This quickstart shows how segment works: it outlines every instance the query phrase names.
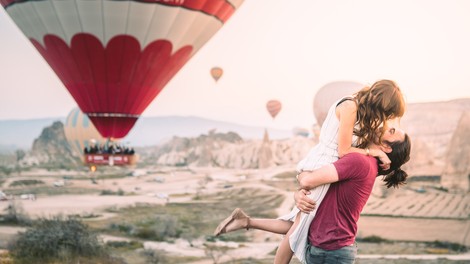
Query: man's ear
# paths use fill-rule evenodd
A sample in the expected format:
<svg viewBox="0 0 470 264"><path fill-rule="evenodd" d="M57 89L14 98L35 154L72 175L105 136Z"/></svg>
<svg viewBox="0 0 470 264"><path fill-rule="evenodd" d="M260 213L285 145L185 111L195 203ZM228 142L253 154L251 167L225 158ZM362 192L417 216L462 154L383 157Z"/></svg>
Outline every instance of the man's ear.
<svg viewBox="0 0 470 264"><path fill-rule="evenodd" d="M392 152L392 148L387 144L382 144L381 149L382 151L386 153L390 153Z"/></svg>

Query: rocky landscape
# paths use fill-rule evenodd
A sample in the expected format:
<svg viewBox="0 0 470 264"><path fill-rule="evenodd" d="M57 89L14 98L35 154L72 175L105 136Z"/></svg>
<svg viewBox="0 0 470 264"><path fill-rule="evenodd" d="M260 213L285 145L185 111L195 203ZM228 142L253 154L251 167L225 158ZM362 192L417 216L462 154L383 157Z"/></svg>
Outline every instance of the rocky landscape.
<svg viewBox="0 0 470 264"><path fill-rule="evenodd" d="M142 207L159 212L181 207L183 211L191 211L194 217L207 207L212 209L210 214L189 244L184 241L162 242L148 241L144 243L146 248L162 250L177 260L169 263L212 263L209 257L207 239L215 225L236 206L242 206L252 215L260 217L274 217L288 212L293 205L291 193L296 187L294 179L296 163L316 144L316 138L301 136L274 140L269 138L269 130L265 131L263 139L244 139L234 132L222 133L212 130L196 137L174 137L160 145L135 149L139 156L139 162L131 168L103 167L93 174L81 162L79 155L70 149L64 135L62 123L56 122L44 130L34 143L30 152L2 158L0 176L3 191L18 197L24 192L35 193L38 199L34 201L22 201L22 208L32 217L37 217L46 212L53 214L95 215L100 217L87 221L100 230L105 230L109 222L133 222L121 216L119 210L136 210ZM412 156L405 169L410 176L407 186L399 189L385 189L378 178L372 195L362 214L359 226L358 239L366 239L372 237L383 239L380 249L374 244L362 243L363 252L358 263L412 263L406 260L399 262L376 261L380 254L437 254L436 260L417 263L451 263L453 250L429 248L409 252L399 248L402 242L429 243L436 241L470 247L470 199L469 193L470 157L470 98L452 101L420 104L410 104L401 123L412 139ZM215 245L224 248L225 261L240 259L261 259L259 263L270 263L274 251L280 239L279 235L268 235L262 232L254 231L243 235L243 242L218 241ZM103 231L103 236L109 239L132 239L129 235ZM16 182L39 181L32 186L17 186ZM9 237L12 233L3 229L0 233L0 237ZM61 188L53 187L57 181L66 181ZM181 261L181 256L199 259ZM6 209L7 203L2 203L0 208ZM438 258L445 258L446 262L439 262ZM391 245L386 241L396 241ZM369 253L374 260L369 261ZM459 258L469 261L465 256Z"/></svg>
<svg viewBox="0 0 470 264"><path fill-rule="evenodd" d="M454 101L413 104L409 104L407 111L402 120L402 126L409 134L412 140L412 149L411 160L405 167L411 176L428 176L439 177L444 187L452 189L465 191L469 191L470 153L470 99L459 99ZM269 140L269 131L265 131L264 140L243 139L235 133L218 133L213 130L194 138L174 137L165 143L151 147L140 148L138 152L141 156L141 160L148 163L173 166L181 165L202 166L210 166L226 168L261 168L297 163L316 142L316 139L299 136L278 140ZM20 162L25 165L32 164L60 164L67 165L80 163L79 156L70 149L63 133L61 122L57 122L43 130L42 134L35 140L31 151Z"/></svg>

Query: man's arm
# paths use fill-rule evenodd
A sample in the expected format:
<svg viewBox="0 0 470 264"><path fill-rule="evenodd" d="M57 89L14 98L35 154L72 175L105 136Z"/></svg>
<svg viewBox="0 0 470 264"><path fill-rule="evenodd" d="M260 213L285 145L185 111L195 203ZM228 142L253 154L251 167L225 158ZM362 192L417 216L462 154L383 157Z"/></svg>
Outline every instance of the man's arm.
<svg viewBox="0 0 470 264"><path fill-rule="evenodd" d="M328 164L318 169L311 171L305 171L301 172L298 176L298 181L300 185L300 188L309 190L318 186L339 181L339 177L336 169L333 164Z"/></svg>
<svg viewBox="0 0 470 264"><path fill-rule="evenodd" d="M297 208L301 211L305 213L309 213L314 210L316 206L316 202L307 196L310 192L309 190L313 188L324 184L331 183L339 181L337 170L333 164L328 164L318 169L311 171L304 171L300 173L297 177L300 187L300 189L294 193L294 198Z"/></svg>

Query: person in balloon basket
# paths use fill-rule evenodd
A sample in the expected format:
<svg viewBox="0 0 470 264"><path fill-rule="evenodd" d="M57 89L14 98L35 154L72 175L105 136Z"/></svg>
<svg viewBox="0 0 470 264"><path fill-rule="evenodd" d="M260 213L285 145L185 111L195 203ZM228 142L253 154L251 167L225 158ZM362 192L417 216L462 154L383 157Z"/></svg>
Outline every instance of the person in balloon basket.
<svg viewBox="0 0 470 264"><path fill-rule="evenodd" d="M338 99L330 108L321 129L318 144L311 149L306 157L297 164L297 172L312 171L334 162L350 153L358 153L364 156L376 157L380 162L381 169L386 170L390 168L390 159L381 147L383 138L387 131L385 124L388 120L394 120L398 122L405 112L405 103L403 95L397 84L390 80L379 80L369 87L365 87L353 95ZM268 225L289 226L289 230L281 242L275 257L275 263L288 263L294 253L301 262L305 262L305 256L308 228L315 216L316 210L307 214L294 207L290 213L277 219ZM309 197L316 201L317 207L320 205L329 188L330 184L323 184L310 191ZM226 225L243 213L236 210L219 225L214 233L217 236L230 230Z"/></svg>

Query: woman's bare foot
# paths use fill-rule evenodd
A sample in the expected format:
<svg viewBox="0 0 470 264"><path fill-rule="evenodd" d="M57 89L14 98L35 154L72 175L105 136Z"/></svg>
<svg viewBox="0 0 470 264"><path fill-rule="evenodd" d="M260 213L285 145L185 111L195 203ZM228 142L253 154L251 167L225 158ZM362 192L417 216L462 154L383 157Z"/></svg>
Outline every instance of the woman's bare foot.
<svg viewBox="0 0 470 264"><path fill-rule="evenodd" d="M242 209L238 208L236 208L231 214L230 216L225 219L219 224L214 233L215 236L219 236L221 234L230 232L245 228L248 230L249 228L249 216L244 213Z"/></svg>

